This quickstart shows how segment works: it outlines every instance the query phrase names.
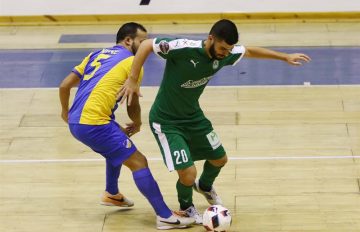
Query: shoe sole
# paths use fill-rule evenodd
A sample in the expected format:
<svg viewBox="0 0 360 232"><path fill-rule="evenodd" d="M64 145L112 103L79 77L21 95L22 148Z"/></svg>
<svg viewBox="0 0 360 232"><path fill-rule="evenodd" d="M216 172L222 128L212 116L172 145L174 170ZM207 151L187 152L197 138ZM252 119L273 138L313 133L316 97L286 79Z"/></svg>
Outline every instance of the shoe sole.
<svg viewBox="0 0 360 232"><path fill-rule="evenodd" d="M158 226L157 229L160 230L166 230L175 229L179 229L188 227L187 225L175 226L171 226L165 225L163 226Z"/></svg>
<svg viewBox="0 0 360 232"><path fill-rule="evenodd" d="M128 207L132 207L135 205L128 205L126 204L122 205L118 205L108 202L100 202L101 205L110 206L125 207L130 208Z"/></svg>

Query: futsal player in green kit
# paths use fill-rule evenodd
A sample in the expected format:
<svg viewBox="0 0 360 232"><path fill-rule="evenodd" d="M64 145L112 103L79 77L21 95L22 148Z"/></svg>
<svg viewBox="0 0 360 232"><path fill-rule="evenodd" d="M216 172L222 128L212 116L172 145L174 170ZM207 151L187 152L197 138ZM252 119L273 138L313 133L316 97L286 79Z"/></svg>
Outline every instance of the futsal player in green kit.
<svg viewBox="0 0 360 232"><path fill-rule="evenodd" d="M202 224L202 216L196 209L192 200L193 189L205 196L209 204L222 204L221 198L217 194L213 186L214 181L227 161L226 153L219 138L213 128L211 123L205 116L199 105L199 98L208 82L216 72L225 66L237 64L243 57L254 58L265 58L282 60L292 65L300 65L304 62L309 62L310 58L306 55L301 53L287 54L260 47L246 47L236 44L238 40L238 32L235 24L228 20L220 20L213 25L206 40L198 40L159 38L144 40L135 56L130 75L125 84L118 95L123 101L127 98L130 105L134 94L140 96L138 80L141 68L149 54L153 52L162 58L166 59L166 65L162 82L149 116L150 126L160 148L165 163L169 171L177 171L179 178L176 185L180 207L187 215L194 218L197 224ZM206 160L200 178L196 180L197 172L193 162L198 160Z"/></svg>

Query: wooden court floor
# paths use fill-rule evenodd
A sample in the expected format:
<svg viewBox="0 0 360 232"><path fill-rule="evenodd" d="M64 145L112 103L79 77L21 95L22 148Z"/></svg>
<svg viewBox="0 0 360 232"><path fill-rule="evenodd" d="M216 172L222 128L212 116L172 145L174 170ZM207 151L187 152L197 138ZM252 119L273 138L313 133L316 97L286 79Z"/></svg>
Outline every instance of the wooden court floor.
<svg viewBox="0 0 360 232"><path fill-rule="evenodd" d="M202 99L204 110L213 123L231 159L220 175L216 184L217 189L233 216L232 231L244 232L249 231L360 231L360 199L359 188L360 166L360 86L339 86L335 87L212 87L207 89ZM135 207L129 211L98 205L99 197L104 187L104 163L102 159L71 137L64 123L60 120L56 89L1 89L0 141L0 231L107 231L155 231L154 215L149 205L136 189L129 171L123 168L120 180L121 191L135 201ZM177 209L175 189L176 174L167 172L160 158L160 154L146 122L149 107L155 96L156 88L143 88L143 131L134 137L134 141L142 152L150 159L149 163L167 202L173 209ZM195 193L194 198L198 208L203 211L207 206L205 199ZM126 122L125 116L121 112L118 116L120 122ZM205 231L200 227L193 227L187 231Z"/></svg>
<svg viewBox="0 0 360 232"><path fill-rule="evenodd" d="M210 118L226 149L230 160L220 175L215 185L226 206L230 209L233 219L232 232L360 232L360 86L279 86L245 87L208 87L200 100L206 115ZM84 232L155 231L155 216L149 204L137 190L129 172L124 166L120 179L120 190L136 203L130 211L99 205L99 199L104 187L104 160L71 137L66 125L61 121L57 89L0 89L0 232ZM133 138L136 145L149 159L149 164L168 204L173 210L178 208L175 190L176 174L168 172L161 160L159 151L150 131L147 121L148 112L158 88L142 87L143 130ZM295 32L305 33L315 45L326 44L358 45L359 24L331 25L328 34L315 29L325 26L320 23L301 27L291 27L286 24L278 25L278 40L266 40L265 45L295 45ZM28 36L28 46L36 44L39 35L31 32L31 28L4 28L17 34L11 42L6 36L0 36L1 46L14 48L24 34ZM262 45L258 35L269 26L257 24L251 32L251 26L243 26L255 39L255 45ZM205 199L194 192L194 202L202 212L207 206ZM44 48L57 46L54 38L44 36ZM122 123L127 122L123 107L119 107L117 115L118 121ZM195 226L186 230L172 231L204 231L203 227ZM344 40L344 30L354 31ZM59 28L54 34L62 32L65 28ZM201 170L202 162L196 165ZM39 27L39 31L49 29ZM252 37L245 37L249 42ZM270 38L274 35L265 34Z"/></svg>

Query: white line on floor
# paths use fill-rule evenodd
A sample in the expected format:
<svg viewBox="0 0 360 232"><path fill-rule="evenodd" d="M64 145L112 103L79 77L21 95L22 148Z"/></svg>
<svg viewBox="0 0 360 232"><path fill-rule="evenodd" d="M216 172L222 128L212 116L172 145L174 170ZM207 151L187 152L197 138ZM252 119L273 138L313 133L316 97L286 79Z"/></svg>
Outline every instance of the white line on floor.
<svg viewBox="0 0 360 232"><path fill-rule="evenodd" d="M231 160L247 160L251 161L262 160L311 160L330 159L328 160L335 159L360 159L360 156L302 156L304 157L296 156L288 156L278 157L274 156L276 157L228 157L230 161ZM0 164L19 163L65 163L86 162L97 162L104 161L104 159L35 159L33 160L0 160ZM150 161L162 161L162 159L160 158L146 158Z"/></svg>

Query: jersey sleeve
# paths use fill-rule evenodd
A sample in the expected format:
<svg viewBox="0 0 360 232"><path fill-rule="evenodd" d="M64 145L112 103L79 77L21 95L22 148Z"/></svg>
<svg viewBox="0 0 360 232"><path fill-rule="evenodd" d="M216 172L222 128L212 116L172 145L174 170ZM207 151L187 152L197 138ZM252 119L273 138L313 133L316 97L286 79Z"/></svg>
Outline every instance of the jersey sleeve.
<svg viewBox="0 0 360 232"><path fill-rule="evenodd" d="M196 40L180 39L160 38L155 38L153 41L153 52L164 59L168 59L169 58L182 56L188 48L197 48L201 47L201 40L198 41Z"/></svg>
<svg viewBox="0 0 360 232"><path fill-rule="evenodd" d="M72 72L75 73L80 79L83 76L85 68L89 61L90 57L92 53L89 54L89 55L85 57L81 63L73 68Z"/></svg>
<svg viewBox="0 0 360 232"><path fill-rule="evenodd" d="M237 64L243 57L246 51L246 48L244 46L240 45L235 45L231 52L231 56L229 61L229 65L231 65L233 66Z"/></svg>

